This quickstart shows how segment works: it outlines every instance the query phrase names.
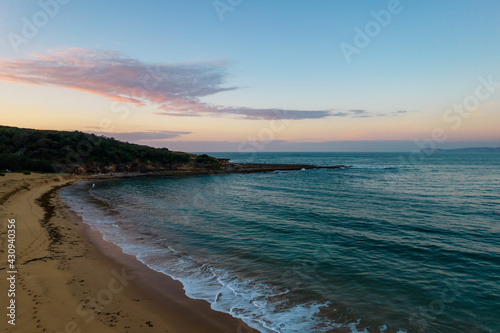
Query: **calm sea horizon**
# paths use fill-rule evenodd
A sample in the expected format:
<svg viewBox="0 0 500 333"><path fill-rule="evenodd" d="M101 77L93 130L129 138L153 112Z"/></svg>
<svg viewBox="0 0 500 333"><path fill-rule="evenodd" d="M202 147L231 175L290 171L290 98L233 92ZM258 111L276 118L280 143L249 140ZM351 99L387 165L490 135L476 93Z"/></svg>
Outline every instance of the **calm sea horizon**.
<svg viewBox="0 0 500 333"><path fill-rule="evenodd" d="M228 313L262 332L328 332L340 327L348 328L352 332L500 332L500 248L498 244L500 233L500 153L429 153L416 156L409 153L210 153L213 157L228 158L233 162L350 165L344 169L323 169L299 171L183 177L113 179L95 182L82 182L61 191L62 199L93 228L102 232L104 237L151 268L181 281L189 297L206 300L215 310Z"/></svg>

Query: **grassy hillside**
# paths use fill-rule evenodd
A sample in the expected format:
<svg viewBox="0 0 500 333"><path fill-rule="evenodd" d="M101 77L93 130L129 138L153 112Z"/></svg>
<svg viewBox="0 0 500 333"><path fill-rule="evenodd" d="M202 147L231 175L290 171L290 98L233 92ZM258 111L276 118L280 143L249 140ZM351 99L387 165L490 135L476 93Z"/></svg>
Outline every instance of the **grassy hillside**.
<svg viewBox="0 0 500 333"><path fill-rule="evenodd" d="M189 162L191 158L190 154L179 152L173 152L164 147L160 149L118 141L114 139L76 131L71 132L65 131L39 130L0 126L0 171L7 169L14 171L25 170L47 172L72 172L80 166L90 166L123 165L127 164L129 169L131 165L138 164L144 165L149 164L168 168L176 165Z"/></svg>

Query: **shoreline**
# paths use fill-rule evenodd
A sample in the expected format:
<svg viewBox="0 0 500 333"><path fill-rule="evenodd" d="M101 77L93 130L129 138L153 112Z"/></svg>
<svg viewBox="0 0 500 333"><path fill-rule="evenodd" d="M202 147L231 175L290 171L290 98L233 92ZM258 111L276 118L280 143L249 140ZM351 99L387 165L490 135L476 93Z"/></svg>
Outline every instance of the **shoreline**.
<svg viewBox="0 0 500 333"><path fill-rule="evenodd" d="M18 272L16 278L17 293L16 326L9 325L5 314L0 327L7 327L13 332L166 332L174 333L195 332L259 332L247 326L244 322L225 313L212 310L208 302L192 299L185 295L182 284L168 276L151 269L133 256L125 254L119 247L103 239L101 234L84 223L79 216L62 203L58 189L88 179L88 177L50 174L9 174L0 178L1 187L0 198L4 198L0 215L3 237L9 219L15 219L17 236L16 243ZM1 269L7 261L6 242L2 236ZM1 293L8 290L7 279L1 279L0 284ZM45 195L44 210L35 202Z"/></svg>
<svg viewBox="0 0 500 333"><path fill-rule="evenodd" d="M100 254L110 259L115 268L126 268L126 275L131 277L130 283L143 292L152 303L151 311L157 311L166 317L174 332L183 332L187 329L191 332L233 332L259 332L247 326L244 322L225 313L219 312L211 309L210 304L202 300L192 299L185 295L182 283L162 273L152 269L132 255L126 254L119 246L104 239L101 232L92 228L82 221L81 217L65 205L64 209L69 218L82 226L88 239ZM181 324L189 322L194 325L187 327ZM214 327L207 328L207 322ZM186 319L178 323L180 317ZM60 195L57 200L62 204Z"/></svg>
<svg viewBox="0 0 500 333"><path fill-rule="evenodd" d="M223 175L243 173L262 173L278 171L295 171L315 169L342 169L352 167L345 165L321 166L305 164L270 164L248 163L228 163L222 168L218 169L196 168L177 169L169 170L171 169L140 172L141 171L125 172L114 172L94 174L84 174L78 175L90 179L103 179L124 178L147 177L167 177L176 176L181 177L190 176L213 175Z"/></svg>

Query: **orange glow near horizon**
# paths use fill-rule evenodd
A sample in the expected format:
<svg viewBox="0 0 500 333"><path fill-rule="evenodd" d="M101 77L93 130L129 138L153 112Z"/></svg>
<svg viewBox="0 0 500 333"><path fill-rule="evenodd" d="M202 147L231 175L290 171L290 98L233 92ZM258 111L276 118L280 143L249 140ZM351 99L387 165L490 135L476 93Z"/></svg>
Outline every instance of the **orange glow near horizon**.
<svg viewBox="0 0 500 333"><path fill-rule="evenodd" d="M165 146L170 140L185 141L220 141L239 142L261 138L294 142L353 141L371 141L424 140L430 139L434 128L442 128L450 141L500 141L498 126L500 122L499 103L492 101L481 106L467 117L463 119L459 128L455 129L443 120L442 115L446 110L435 110L431 112L415 112L395 117L378 117L360 118L332 117L321 119L287 120L259 120L237 119L226 117L189 117L167 116L155 114L156 107L130 104L125 107L113 109L113 102L108 98L82 90L0 82L3 97L0 107L2 111L2 125L41 129L99 131L99 127L103 119L111 120L112 126L100 130L104 132L172 131L191 132L191 134L183 134L176 138L165 140Z"/></svg>
<svg viewBox="0 0 500 333"><path fill-rule="evenodd" d="M455 130L448 124L436 117L410 116L406 119L365 118L361 119L334 118L315 120L289 120L284 124L274 125L268 120L237 120L229 118L191 117L179 117L154 115L145 108L136 108L122 120L123 113L115 113L109 110L94 110L86 113L78 112L68 112L65 107L55 108L51 105L17 104L10 102L0 104L1 110L10 110L2 115L2 125L40 129L92 131L99 131L99 127L103 119L111 120L111 126L100 130L104 132L130 132L166 130L192 132L175 139L185 141L225 141L238 142L260 138L264 140L284 140L292 142L355 141L372 141L423 140L431 138L432 132L435 128L442 128L448 137L448 141L500 141L498 126L500 122L500 115L496 114L487 116L479 114L465 119L459 129ZM77 109L86 109L81 104Z"/></svg>

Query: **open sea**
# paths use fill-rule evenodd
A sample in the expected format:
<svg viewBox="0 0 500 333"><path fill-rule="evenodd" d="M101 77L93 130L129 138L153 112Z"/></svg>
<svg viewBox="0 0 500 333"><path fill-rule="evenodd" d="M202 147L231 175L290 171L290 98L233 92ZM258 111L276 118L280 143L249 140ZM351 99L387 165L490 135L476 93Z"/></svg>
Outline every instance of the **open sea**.
<svg viewBox="0 0 500 333"><path fill-rule="evenodd" d="M330 332L342 327L348 332L434 332L451 333L500 332L500 153L412 155L408 153L261 153L257 154L213 153L214 157L229 158L234 162L314 164L319 165L351 164L352 168L245 174L181 177L119 179L81 183L62 190L63 200L93 228L102 232L104 237L155 270L181 281L188 297L206 300L213 309L238 317L260 332Z"/></svg>

